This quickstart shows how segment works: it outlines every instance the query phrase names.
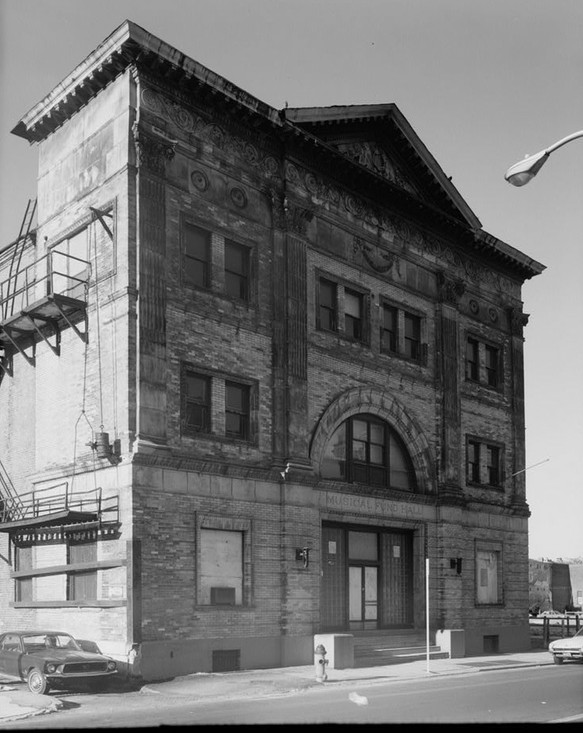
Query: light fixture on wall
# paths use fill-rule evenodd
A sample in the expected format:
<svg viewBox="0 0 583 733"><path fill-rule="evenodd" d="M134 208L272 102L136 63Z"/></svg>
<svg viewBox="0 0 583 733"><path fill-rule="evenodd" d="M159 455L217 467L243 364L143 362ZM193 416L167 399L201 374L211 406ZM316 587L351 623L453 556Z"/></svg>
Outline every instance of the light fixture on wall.
<svg viewBox="0 0 583 733"><path fill-rule="evenodd" d="M450 568L456 570L458 575L460 575L462 571L462 558L458 557L459 558L450 558Z"/></svg>
<svg viewBox="0 0 583 733"><path fill-rule="evenodd" d="M295 556L297 561L303 561L303 567L306 568L309 566L309 556L310 548L306 547L301 548L296 548L296 552Z"/></svg>

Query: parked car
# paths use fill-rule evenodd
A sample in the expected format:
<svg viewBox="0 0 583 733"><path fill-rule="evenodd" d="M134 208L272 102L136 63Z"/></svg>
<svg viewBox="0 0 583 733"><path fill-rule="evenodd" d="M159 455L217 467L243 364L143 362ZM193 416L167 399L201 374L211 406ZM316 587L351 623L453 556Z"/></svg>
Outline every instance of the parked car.
<svg viewBox="0 0 583 733"><path fill-rule="evenodd" d="M583 627L574 636L559 639L552 641L549 645L549 652L553 655L553 659L556 664L561 664L566 660L583 660Z"/></svg>
<svg viewBox="0 0 583 733"><path fill-rule="evenodd" d="M52 631L9 631L0 635L0 676L26 681L31 692L38 694L46 694L52 687L61 688L73 687L84 681L99 681L107 679L118 672L116 661L100 653L85 651L75 639L67 633ZM87 641L84 645L87 649Z"/></svg>

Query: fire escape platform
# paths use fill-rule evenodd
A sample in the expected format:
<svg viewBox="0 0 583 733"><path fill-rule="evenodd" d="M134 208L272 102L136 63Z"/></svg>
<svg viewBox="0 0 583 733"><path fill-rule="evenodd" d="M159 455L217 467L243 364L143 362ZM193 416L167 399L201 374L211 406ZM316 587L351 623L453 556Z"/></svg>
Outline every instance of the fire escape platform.
<svg viewBox="0 0 583 733"><path fill-rule="evenodd" d="M59 526L74 524L85 524L98 521L99 517L99 512L82 512L71 510L64 510L33 517L29 517L25 519L5 522L0 522L0 532L9 533L14 533L28 529Z"/></svg>
<svg viewBox="0 0 583 733"><path fill-rule="evenodd" d="M41 531L56 527L67 529L94 526L111 526L119 524L119 500L117 495L102 498L102 488L98 488L75 492L71 490L68 481L59 484L18 495L5 481L4 498L0 495L0 532L16 535L23 532Z"/></svg>
<svg viewBox="0 0 583 733"><path fill-rule="evenodd" d="M59 294L53 293L42 298L27 306L18 312L0 321L0 342L14 345L21 342L39 341L44 337L42 333L48 324L56 334L67 327L71 327L86 319L86 301Z"/></svg>

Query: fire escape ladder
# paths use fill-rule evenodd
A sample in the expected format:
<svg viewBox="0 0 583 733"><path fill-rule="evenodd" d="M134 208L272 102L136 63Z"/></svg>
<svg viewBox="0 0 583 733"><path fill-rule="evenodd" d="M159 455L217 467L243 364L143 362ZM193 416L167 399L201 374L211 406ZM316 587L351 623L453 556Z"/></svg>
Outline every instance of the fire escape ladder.
<svg viewBox="0 0 583 733"><path fill-rule="evenodd" d="M11 520L19 520L23 515L24 511L22 503L6 470L0 460L0 523Z"/></svg>
<svg viewBox="0 0 583 733"><path fill-rule="evenodd" d="M6 318L14 313L14 305L17 288L17 282L22 256L28 236L30 232L36 211L37 200L29 199L15 246L10 266L7 288L7 292L4 301L4 311L1 317ZM12 288L12 294L9 292Z"/></svg>

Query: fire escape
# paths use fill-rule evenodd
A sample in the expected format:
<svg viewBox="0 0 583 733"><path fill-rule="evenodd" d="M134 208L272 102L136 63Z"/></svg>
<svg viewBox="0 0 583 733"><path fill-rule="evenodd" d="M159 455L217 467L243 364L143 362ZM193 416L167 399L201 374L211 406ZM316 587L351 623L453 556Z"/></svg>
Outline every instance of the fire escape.
<svg viewBox="0 0 583 733"><path fill-rule="evenodd" d="M19 236L14 245L7 279L0 283L0 387L4 378L14 376L14 357L18 352L27 363L34 367L36 363L36 345L43 340L55 355L60 356L61 332L69 327L87 344L88 333L87 314L87 297L91 263L53 249L32 263L22 266L23 254L32 234L32 224L36 209L36 200L28 202ZM26 493L18 493L0 460L0 532L8 532L15 542L25 534L34 535L93 528L112 532L119 524L118 497L102 498L102 488L74 492L67 481ZM94 214L111 234L103 219L103 213L95 210Z"/></svg>

